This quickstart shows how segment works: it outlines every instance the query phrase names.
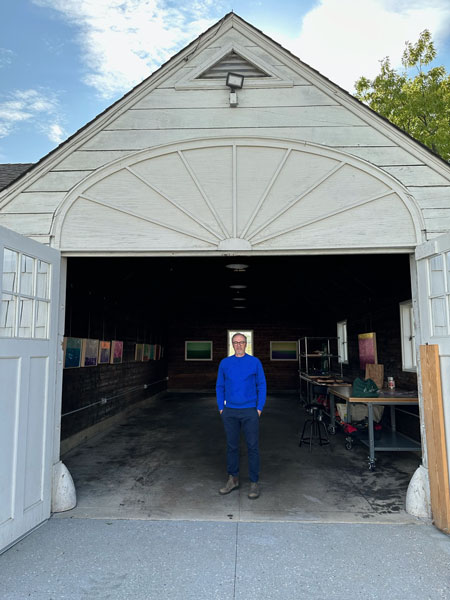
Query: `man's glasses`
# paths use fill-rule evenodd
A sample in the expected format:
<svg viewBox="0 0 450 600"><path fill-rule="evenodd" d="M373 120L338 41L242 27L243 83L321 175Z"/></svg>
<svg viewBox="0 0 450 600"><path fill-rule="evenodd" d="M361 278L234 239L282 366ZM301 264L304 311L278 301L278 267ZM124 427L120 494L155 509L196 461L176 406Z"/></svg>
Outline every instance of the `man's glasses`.
<svg viewBox="0 0 450 600"><path fill-rule="evenodd" d="M242 345L248 343L245 341L241 341L237 342L232 342L233 345Z"/></svg>

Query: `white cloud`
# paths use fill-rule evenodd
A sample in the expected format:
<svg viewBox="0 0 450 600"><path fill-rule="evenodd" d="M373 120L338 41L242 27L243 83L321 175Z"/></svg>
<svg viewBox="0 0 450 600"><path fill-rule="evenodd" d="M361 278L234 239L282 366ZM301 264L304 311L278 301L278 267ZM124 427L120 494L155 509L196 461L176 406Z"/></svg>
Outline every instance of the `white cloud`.
<svg viewBox="0 0 450 600"><path fill-rule="evenodd" d="M147 77L176 52L201 33L217 20L217 11L221 11L220 4L211 0L199 0L177 6L163 0L33 0L34 4L56 10L69 22L76 26L86 71L84 82L97 90L102 97L109 98L126 91Z"/></svg>
<svg viewBox="0 0 450 600"><path fill-rule="evenodd" d="M379 61L388 55L394 67L400 66L406 41L416 42L421 32L426 28L430 30L438 46L440 41L448 33L450 24L450 5L448 0L375 0L319 0L319 4L304 16L298 37L294 39L284 37L277 32L272 35L302 60L345 89L352 91L355 81L362 75L372 78L379 72Z"/></svg>
<svg viewBox="0 0 450 600"><path fill-rule="evenodd" d="M21 125L25 123L31 128L36 129L42 132L53 142L60 143L66 135L61 124L61 117L59 113L59 101L56 95L52 91L44 90L29 89L25 90L16 90L7 95L6 97L0 98L0 138L8 136Z"/></svg>
<svg viewBox="0 0 450 600"><path fill-rule="evenodd" d="M5 48L0 48L0 68L2 68L12 63L12 59L14 55L13 51Z"/></svg>
<svg viewBox="0 0 450 600"><path fill-rule="evenodd" d="M55 123L50 124L49 128L45 130L48 138L54 143L59 144L67 137L66 133L59 123L55 122Z"/></svg>

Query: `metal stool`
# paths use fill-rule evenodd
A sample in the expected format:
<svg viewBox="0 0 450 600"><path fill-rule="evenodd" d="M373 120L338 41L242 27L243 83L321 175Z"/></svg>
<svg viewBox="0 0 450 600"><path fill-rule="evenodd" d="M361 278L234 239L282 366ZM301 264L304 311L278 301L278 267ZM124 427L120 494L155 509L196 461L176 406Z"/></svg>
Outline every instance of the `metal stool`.
<svg viewBox="0 0 450 600"><path fill-rule="evenodd" d="M323 421L323 405L316 403L311 403L306 405L306 409L312 416L306 420L303 427L299 443L300 448L303 443L309 443L309 450L311 453L313 442L318 442L320 446L329 444L328 432L325 424ZM309 436L304 434L309 433Z"/></svg>

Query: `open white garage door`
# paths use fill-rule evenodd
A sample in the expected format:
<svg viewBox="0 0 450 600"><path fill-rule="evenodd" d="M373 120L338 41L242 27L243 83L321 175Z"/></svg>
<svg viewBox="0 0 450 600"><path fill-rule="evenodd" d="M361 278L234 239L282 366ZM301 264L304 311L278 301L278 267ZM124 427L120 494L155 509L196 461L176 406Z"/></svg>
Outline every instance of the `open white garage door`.
<svg viewBox="0 0 450 600"><path fill-rule="evenodd" d="M446 234L416 247L418 283L418 299L421 327L422 345L421 350L424 410L428 453L428 462L433 520L437 527L448 533L450 526L450 491L449 487L450 425L450 235Z"/></svg>
<svg viewBox="0 0 450 600"><path fill-rule="evenodd" d="M1 227L0 228L0 458L0 552L50 516L51 500L52 456L55 396L57 368L57 326L60 270L60 252Z"/></svg>

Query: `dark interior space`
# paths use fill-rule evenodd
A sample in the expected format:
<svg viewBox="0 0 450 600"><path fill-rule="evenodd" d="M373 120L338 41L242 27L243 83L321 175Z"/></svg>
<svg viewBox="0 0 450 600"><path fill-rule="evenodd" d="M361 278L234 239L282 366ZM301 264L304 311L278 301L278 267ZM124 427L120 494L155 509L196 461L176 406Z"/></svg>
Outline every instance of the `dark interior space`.
<svg viewBox="0 0 450 600"><path fill-rule="evenodd" d="M343 373L349 380L360 375L357 340L357 333L376 331L377 337L378 361L385 365L385 373L394 376L399 386L408 389L416 388L416 374L402 371L399 311L399 302L411 299L409 255L370 255L222 257L69 258L68 268L65 336L124 341L123 363L76 369L64 369L62 435L63 439L112 415L162 389L213 391L219 362L227 353L227 329L254 331L254 352L262 361L267 377L269 392L296 390L298 386L298 365L296 361L270 361L270 341L294 341L303 336L336 336L336 322L347 318L349 359ZM185 340L211 340L213 344L213 359L209 361L185 361ZM162 360L135 361L135 343L157 343L163 347ZM244 269L228 268L230 264L245 264Z"/></svg>

